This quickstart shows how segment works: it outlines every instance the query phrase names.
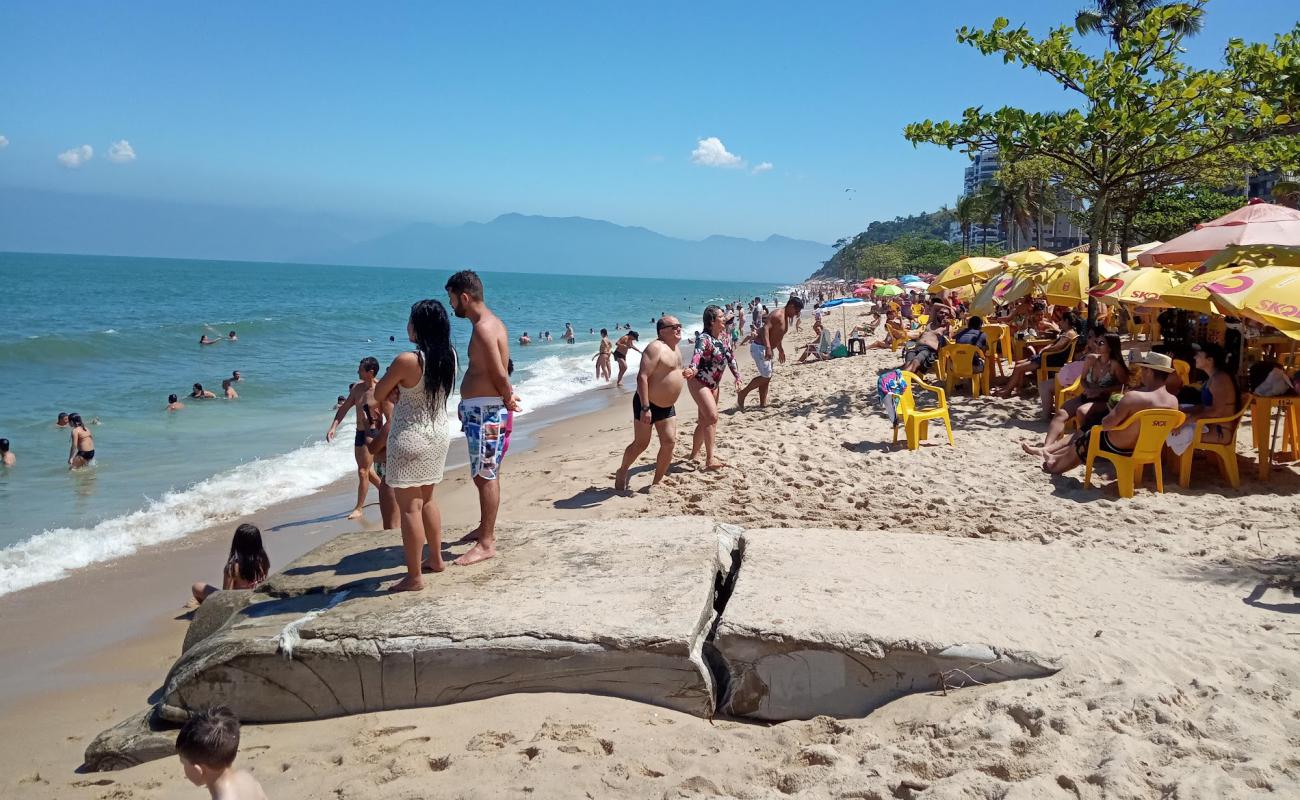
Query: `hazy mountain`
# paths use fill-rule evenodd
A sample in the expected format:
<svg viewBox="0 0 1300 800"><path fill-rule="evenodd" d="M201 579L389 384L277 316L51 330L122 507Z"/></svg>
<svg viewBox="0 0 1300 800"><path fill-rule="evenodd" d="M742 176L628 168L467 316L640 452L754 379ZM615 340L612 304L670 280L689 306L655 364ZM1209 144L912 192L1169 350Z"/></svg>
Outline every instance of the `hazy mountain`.
<svg viewBox="0 0 1300 800"><path fill-rule="evenodd" d="M562 218L505 214L489 222L445 226L428 223L401 223L271 209L257 209L101 195L81 195L0 186L0 250L12 251L345 264L453 269L466 267L506 271L787 281L812 272L835 253L829 245L774 235L762 241L718 235L695 241L670 237L642 228L577 217Z"/></svg>
<svg viewBox="0 0 1300 800"><path fill-rule="evenodd" d="M76 194L0 186L0 250L10 251L264 261L291 261L306 251L335 249L393 228L398 222L359 219L336 215L269 209L245 208L106 195Z"/></svg>
<svg viewBox="0 0 1300 800"><path fill-rule="evenodd" d="M416 222L383 236L317 255L320 260L339 263L421 267L444 269L464 267L509 271L785 281L795 279L817 268L835 252L829 245L774 235L762 241L714 235L699 241L677 239L642 228L577 217L562 218L505 214L487 223L467 223L453 227Z"/></svg>

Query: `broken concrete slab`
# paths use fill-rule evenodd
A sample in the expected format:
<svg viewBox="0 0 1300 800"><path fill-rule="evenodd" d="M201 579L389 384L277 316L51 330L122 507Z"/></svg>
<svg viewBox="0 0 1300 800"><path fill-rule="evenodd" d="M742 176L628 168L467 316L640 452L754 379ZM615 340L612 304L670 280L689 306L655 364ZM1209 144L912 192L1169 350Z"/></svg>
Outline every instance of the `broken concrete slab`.
<svg viewBox="0 0 1300 800"><path fill-rule="evenodd" d="M167 727L157 716L154 709L150 708L131 717L95 737L85 751L83 769L91 772L119 770L176 754L175 742L178 731L173 727Z"/></svg>
<svg viewBox="0 0 1300 800"><path fill-rule="evenodd" d="M775 720L808 719L818 715L858 717L904 694L953 686L1050 675L1061 667L1052 634L1033 618L1034 595L999 544L910 534L826 530L745 530L741 565L712 642L727 683L722 711L733 716Z"/></svg>
<svg viewBox="0 0 1300 800"><path fill-rule="evenodd" d="M522 523L501 526L502 556L478 566L427 576L424 592L389 595L383 589L404 573L398 532L346 534L302 557L249 595L249 602L191 644L168 676L160 710L167 719L181 720L192 710L225 703L245 722L283 722L397 708L445 704L517 692L571 691L615 695L704 716L714 713L714 685L702 651L714 618L715 584L728 572L738 532L701 517L646 520Z"/></svg>

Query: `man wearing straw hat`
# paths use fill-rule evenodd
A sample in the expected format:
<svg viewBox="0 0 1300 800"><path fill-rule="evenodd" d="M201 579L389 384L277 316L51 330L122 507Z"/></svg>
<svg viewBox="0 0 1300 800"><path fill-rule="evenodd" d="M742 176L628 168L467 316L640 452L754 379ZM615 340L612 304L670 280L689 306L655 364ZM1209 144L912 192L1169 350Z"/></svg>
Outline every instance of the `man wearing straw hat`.
<svg viewBox="0 0 1300 800"><path fill-rule="evenodd" d="M1121 430L1114 430L1139 411L1151 409L1166 409L1175 410L1179 408L1177 397L1168 391L1166 384L1169 374L1174 371L1172 360L1168 355L1153 352L1132 353L1129 366L1140 369L1141 387L1125 393L1108 415L1099 424L1103 427L1099 446L1104 450L1120 455L1130 455L1140 433L1140 427L1134 426ZM1080 430L1072 439L1063 438L1043 452L1043 470L1051 474L1062 474L1082 464L1086 459L1091 430Z"/></svg>

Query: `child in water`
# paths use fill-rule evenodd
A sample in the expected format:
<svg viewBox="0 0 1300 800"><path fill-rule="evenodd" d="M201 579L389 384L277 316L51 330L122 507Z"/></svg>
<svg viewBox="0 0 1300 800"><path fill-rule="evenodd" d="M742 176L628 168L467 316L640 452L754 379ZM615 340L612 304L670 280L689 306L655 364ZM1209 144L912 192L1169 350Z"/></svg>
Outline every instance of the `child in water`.
<svg viewBox="0 0 1300 800"><path fill-rule="evenodd" d="M231 768L238 752L240 737L240 723L228 707L220 706L194 715L182 727L176 739L176 749L186 777L193 785L207 788L211 797L223 800L266 800L266 796L258 781L248 771Z"/></svg>
<svg viewBox="0 0 1300 800"><path fill-rule="evenodd" d="M223 583L219 590L242 590L255 588L263 582L268 575L270 566L269 559L263 547L260 530L254 525L245 523L237 528L232 541L228 560L223 570ZM199 581L193 585L192 592L195 600L201 603L219 588Z"/></svg>

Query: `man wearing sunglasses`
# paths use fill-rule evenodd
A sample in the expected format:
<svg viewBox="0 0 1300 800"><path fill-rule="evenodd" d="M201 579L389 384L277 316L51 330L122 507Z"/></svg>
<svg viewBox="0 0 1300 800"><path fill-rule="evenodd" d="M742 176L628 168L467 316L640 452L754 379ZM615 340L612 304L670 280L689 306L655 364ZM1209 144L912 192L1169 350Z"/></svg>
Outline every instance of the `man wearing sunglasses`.
<svg viewBox="0 0 1300 800"><path fill-rule="evenodd" d="M671 463L676 439L675 404L685 384L686 379L678 346L682 337L682 325L675 317L663 316L656 322L657 338L649 343L642 352L632 404L634 424L634 440L625 450L621 465L616 474L615 489L622 492L628 489L628 472L632 464L649 447L652 431L658 434L660 445L657 456L653 484L658 484L666 474Z"/></svg>

